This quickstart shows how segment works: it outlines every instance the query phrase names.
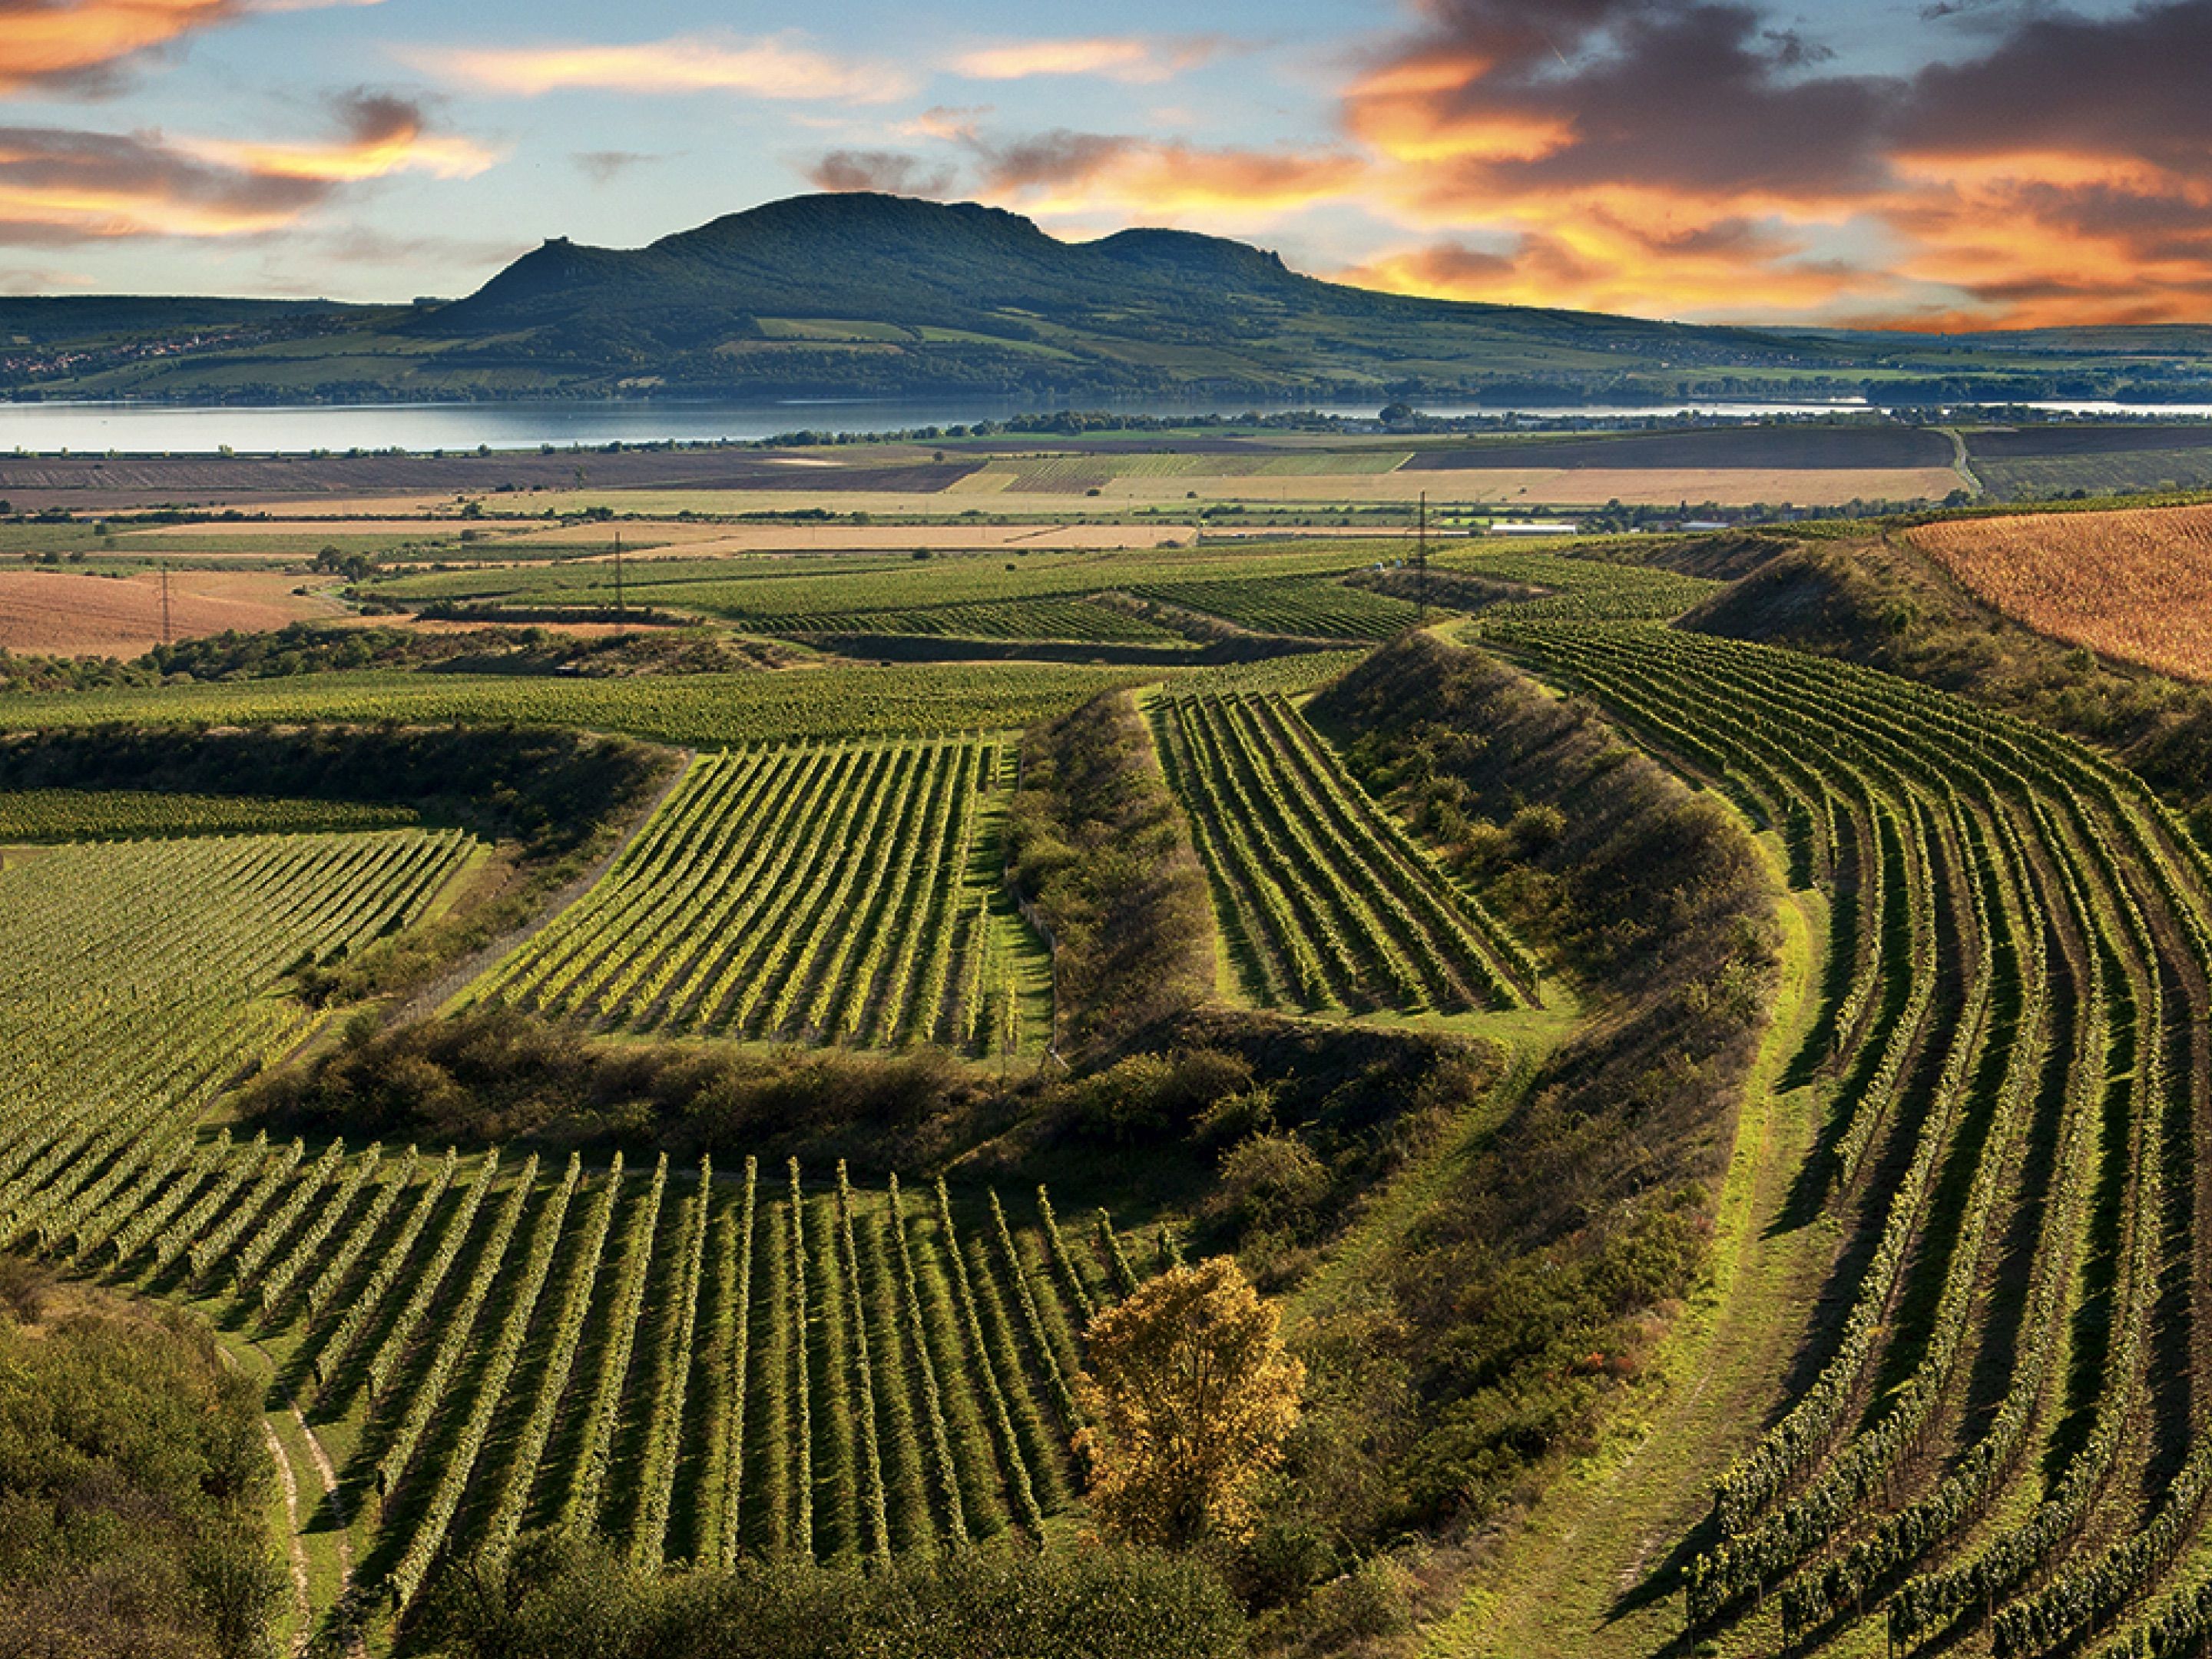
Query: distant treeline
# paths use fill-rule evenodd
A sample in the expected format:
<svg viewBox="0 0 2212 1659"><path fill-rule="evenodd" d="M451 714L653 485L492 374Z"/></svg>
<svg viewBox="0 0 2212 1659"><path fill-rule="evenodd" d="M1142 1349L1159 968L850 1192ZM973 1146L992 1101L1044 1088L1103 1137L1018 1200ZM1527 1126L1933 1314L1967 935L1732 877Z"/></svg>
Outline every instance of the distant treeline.
<svg viewBox="0 0 2212 1659"><path fill-rule="evenodd" d="M648 790L663 765L658 752L634 742L569 731L454 726L271 728L186 733L115 726L18 733L0 737L0 790L65 789L118 790L408 805L420 809L427 820L458 823L491 838L519 840L534 857L556 856L588 840L603 820Z"/></svg>

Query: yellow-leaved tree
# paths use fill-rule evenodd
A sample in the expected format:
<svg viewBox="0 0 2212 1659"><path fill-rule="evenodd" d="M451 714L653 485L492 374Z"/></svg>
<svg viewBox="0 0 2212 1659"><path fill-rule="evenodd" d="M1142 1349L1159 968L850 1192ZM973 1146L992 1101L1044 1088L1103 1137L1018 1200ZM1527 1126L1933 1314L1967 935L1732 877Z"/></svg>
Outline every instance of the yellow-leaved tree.
<svg viewBox="0 0 2212 1659"><path fill-rule="evenodd" d="M1087 1369L1076 1390L1088 1422L1075 1443L1090 1464L1091 1504L1102 1522L1134 1541L1183 1548L1209 1536L1239 1537L1250 1530L1254 1486L1281 1459L1283 1443L1297 1425L1305 1369L1280 1341L1278 1310L1261 1298L1233 1259L1217 1258L1168 1270L1096 1316L1086 1333Z"/></svg>

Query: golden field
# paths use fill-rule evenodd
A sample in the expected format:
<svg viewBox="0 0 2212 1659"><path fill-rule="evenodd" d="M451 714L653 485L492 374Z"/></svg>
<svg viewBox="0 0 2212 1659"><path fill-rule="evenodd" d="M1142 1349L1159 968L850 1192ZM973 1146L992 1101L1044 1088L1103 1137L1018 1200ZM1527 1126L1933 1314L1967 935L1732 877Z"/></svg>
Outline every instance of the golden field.
<svg viewBox="0 0 2212 1659"><path fill-rule="evenodd" d="M1925 525L1908 532L1913 544L1936 559L1977 597L2044 634L2180 677L2212 680L2212 505L2087 513L2035 514Z"/></svg>

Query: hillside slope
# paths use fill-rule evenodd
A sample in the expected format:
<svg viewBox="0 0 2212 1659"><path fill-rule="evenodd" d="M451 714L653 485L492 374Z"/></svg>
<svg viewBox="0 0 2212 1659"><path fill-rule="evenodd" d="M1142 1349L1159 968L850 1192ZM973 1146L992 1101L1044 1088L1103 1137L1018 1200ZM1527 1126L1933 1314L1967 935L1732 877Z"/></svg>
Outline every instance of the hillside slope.
<svg viewBox="0 0 2212 1659"><path fill-rule="evenodd" d="M1511 401L1675 398L1687 393L1844 396L1878 388L1912 397L2118 395L2149 373L2162 397L2212 382L2203 338L2180 331L2111 331L2068 345L1716 327L1377 293L1298 274L1273 253L1231 240L1174 229L1133 228L1088 243L1062 242L1018 215L980 205L853 194L805 196L733 214L630 251L550 239L457 302L313 310L250 319L229 303L40 301L36 327L15 329L20 355L0 354L0 387L37 395L143 395L224 398L707 394L757 397L968 392L1053 402L1179 392L1235 398L1479 396ZM224 327L183 327L203 313L231 319Z"/></svg>

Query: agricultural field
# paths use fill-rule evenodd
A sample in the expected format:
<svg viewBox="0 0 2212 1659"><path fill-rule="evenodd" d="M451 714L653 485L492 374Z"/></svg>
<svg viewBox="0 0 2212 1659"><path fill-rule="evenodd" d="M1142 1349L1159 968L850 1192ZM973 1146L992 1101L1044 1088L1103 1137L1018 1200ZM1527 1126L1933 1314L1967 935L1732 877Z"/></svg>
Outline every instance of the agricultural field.
<svg viewBox="0 0 2212 1659"><path fill-rule="evenodd" d="M2013 428L1965 428L1962 433L1974 472L1991 495L2001 500L2029 501L2084 490L2092 495L2132 491L2169 491L2212 487L2212 426L2201 422L2168 425L2131 422L2108 425L2073 422Z"/></svg>
<svg viewBox="0 0 2212 1659"><path fill-rule="evenodd" d="M438 1654L453 1585L490 1605L573 1559L581 1630L607 1606L710 1608L766 1584L902 1595L934 1574L1170 1571L1214 1592L1255 1659L2165 1659L2212 1643L2212 858L2197 688L2104 676L2134 701L2069 727L2108 750L2005 711L2047 708L2072 658L1992 614L2173 673L2211 508L1753 534L842 554L724 552L724 526L672 526L664 545L625 550L626 604L703 618L668 647L494 671L325 671L307 646L211 657L208 678L0 695L25 779L82 786L0 793L0 1248L33 1260L70 1294L180 1310L251 1383L269 1445L286 1613L273 1639ZM383 573L362 591L404 604L595 612L613 597L607 527L573 525L495 544L514 557ZM1140 1475L1110 1385L1133 1351L1154 1390L1208 1379L1233 1327L1271 1424L1198 1498L1175 1485L1242 1425L1212 1419ZM1045 490L1211 476L1297 483L1342 462L1281 452L981 453L945 465ZM1745 464L1911 467L1934 434L1771 437ZM1928 648L1941 672L1996 638L1976 701L1846 658ZM1362 477L1439 477L1486 445L1369 446ZM1206 1358L1127 1346L1126 1316L1221 1292L1171 1333ZM1589 456L1664 476L1716 450L1694 432ZM1565 471L1580 438L1498 444ZM973 659L892 665L830 653L947 650ZM1795 629L1803 650L1702 629Z"/></svg>
<svg viewBox="0 0 2212 1659"><path fill-rule="evenodd" d="M1532 623L1505 635L1505 647L1606 706L1662 751L1709 776L1789 840L1800 881L1826 890L1835 912L1818 1013L1790 1064L1819 1111L1809 1152L1782 1200L1778 1231L1830 1225L1842 1239L1796 1350L1805 1357L1770 1417L1753 1417L1712 1485L1648 1480L1614 1495L1677 1539L1680 1567L1662 1569L1666 1611L1601 1636L1612 1585L1520 1587L1476 1651L1538 1652L1583 1630L1590 1652L1650 1651L1684 1628L1724 1652L1856 1651L1953 1640L2002 1656L2138 1650L2084 1644L2122 1616L2158 1621L2172 1653L2203 1639L2195 1536L2209 1470L2202 1408L2172 1367L2204 1334L2203 1278L2202 1232L2161 1224L2188 1200L2212 1075L2204 992L2212 960L2212 865L2178 821L2136 782L2072 744L1880 674L1770 649L1646 629Z"/></svg>
<svg viewBox="0 0 2212 1659"><path fill-rule="evenodd" d="M153 572L113 577L46 570L0 570L0 650L70 655L135 656L164 641L164 616L161 575ZM283 574L249 574L195 569L175 572L169 580L168 637L183 640L233 630L252 632L275 629L295 621L330 618L342 613L326 599L298 595L299 577Z"/></svg>
<svg viewBox="0 0 2212 1659"><path fill-rule="evenodd" d="M1908 532L1914 544L1935 557L1978 599L2041 633L2166 673L2197 680L2212 679L2212 507L2192 506L2065 514L2025 514L1933 523Z"/></svg>
<svg viewBox="0 0 2212 1659"><path fill-rule="evenodd" d="M1346 777L1317 734L1279 697L1162 697L1152 714L1169 781L1185 805L1208 876L1225 945L1243 993L1259 1006L1334 1012L1451 1012L1521 1006L1536 993L1539 969L1530 952L1439 871L1418 845Z"/></svg>
<svg viewBox="0 0 2212 1659"><path fill-rule="evenodd" d="M227 836L57 848L0 873L0 1053L8 1056L9 1121L42 1139L8 1161L4 1205L19 1218L76 1202L56 1177L70 1158L117 1160L102 1179L118 1185L243 1072L279 1058L313 1029L313 1012L284 995L287 977L302 965L335 960L421 915L471 853L467 839L451 831L402 830L345 835Z"/></svg>
<svg viewBox="0 0 2212 1659"><path fill-rule="evenodd" d="M871 1045L930 1042L977 1055L1007 1055L1049 1045L1050 990L1042 947L999 891L996 830L1012 786L1012 749L1001 741L958 738L933 743L761 748L701 761L598 887L469 991L469 997L617 1029Z"/></svg>

